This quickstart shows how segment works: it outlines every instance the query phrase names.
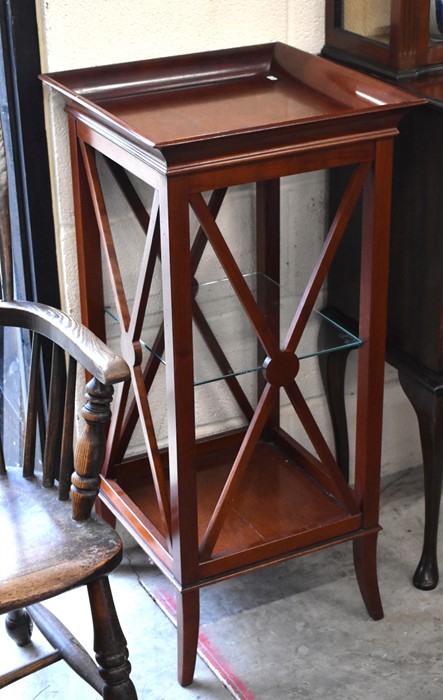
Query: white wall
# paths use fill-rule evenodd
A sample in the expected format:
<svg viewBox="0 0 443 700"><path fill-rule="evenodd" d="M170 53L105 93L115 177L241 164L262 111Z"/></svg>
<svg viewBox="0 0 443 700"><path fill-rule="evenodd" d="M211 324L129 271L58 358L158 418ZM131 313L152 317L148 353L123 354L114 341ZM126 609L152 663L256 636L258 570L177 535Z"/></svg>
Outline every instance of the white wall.
<svg viewBox="0 0 443 700"><path fill-rule="evenodd" d="M237 46L281 40L313 53L320 51L323 44L323 25L324 3L320 1L288 0L195 0L189 2L178 0L109 0L36 0L39 16L43 72ZM78 315L78 298L75 244L66 124L62 101L57 95L47 93L47 128L52 167L54 205L58 242L58 250L65 308ZM286 232L283 247L285 259L289 261L286 283L293 287L308 274L310 261L320 246L324 233L325 205L325 177L320 173L284 182L284 195L296 203L294 215L283 208L283 228ZM395 373L388 368L386 387L386 424L383 461L386 468L396 469L420 463L417 431L412 410L398 386ZM328 423L315 370L309 370L307 387L313 409L318 408L323 415L320 419L326 430ZM240 188L234 198L230 218L238 218L243 210L248 211L249 188ZM355 373L351 362L348 393L352 416L352 397ZM310 230L309 240L297 233Z"/></svg>

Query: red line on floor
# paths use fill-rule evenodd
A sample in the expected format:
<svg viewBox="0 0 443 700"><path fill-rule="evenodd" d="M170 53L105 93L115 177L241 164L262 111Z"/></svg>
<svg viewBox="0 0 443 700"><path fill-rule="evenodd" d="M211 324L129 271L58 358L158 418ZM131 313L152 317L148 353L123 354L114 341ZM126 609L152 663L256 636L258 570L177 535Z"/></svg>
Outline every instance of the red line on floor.
<svg viewBox="0 0 443 700"><path fill-rule="evenodd" d="M199 654L215 674L229 690L237 700L255 700L255 697L236 676L224 659L220 651L206 636L200 629L198 649ZM176 624L176 607L175 598L165 590L156 588L151 593L159 606L172 621Z"/></svg>

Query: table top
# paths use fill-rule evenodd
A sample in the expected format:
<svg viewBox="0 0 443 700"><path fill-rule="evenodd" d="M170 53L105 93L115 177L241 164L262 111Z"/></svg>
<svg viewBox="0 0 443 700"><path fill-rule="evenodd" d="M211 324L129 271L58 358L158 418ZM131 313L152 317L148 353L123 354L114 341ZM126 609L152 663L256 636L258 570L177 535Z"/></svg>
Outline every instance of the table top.
<svg viewBox="0 0 443 700"><path fill-rule="evenodd" d="M443 107L443 70L439 70L428 75L406 80L401 83L403 88L418 96L425 98L431 104L441 110Z"/></svg>
<svg viewBox="0 0 443 700"><path fill-rule="evenodd" d="M207 155L214 158L324 139L359 131L372 131L393 127L406 109L422 102L421 98L380 81L282 43L269 44L54 73L41 76L43 81L62 93L70 104L81 113L144 148L158 153L167 161Z"/></svg>

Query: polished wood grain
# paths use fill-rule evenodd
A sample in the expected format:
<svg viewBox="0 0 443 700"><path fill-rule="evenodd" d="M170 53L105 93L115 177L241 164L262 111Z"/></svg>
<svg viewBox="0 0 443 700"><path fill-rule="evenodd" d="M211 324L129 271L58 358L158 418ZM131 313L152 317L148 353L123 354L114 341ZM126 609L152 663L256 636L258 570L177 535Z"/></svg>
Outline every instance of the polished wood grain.
<svg viewBox="0 0 443 700"><path fill-rule="evenodd" d="M367 77L359 77L357 87L355 74L349 70L337 70L333 64L281 43L222 51L114 66L57 73L44 75L44 81L62 92L70 103L94 118L98 138L110 128L116 145L121 137L132 145L134 154L142 155L162 172L176 168L184 169L186 162L196 168L216 158L226 159L229 153L261 153L264 140L269 148L294 147L298 144L361 132L370 119L376 122L382 117L384 128L395 125L398 118L397 110L403 110L411 100L396 89ZM123 85L129 73L132 77L129 88ZM352 123L347 119L352 111Z"/></svg>
<svg viewBox="0 0 443 700"><path fill-rule="evenodd" d="M376 567L384 341L391 146L401 116L421 101L390 86L279 43L44 75L43 81L64 95L70 127L82 302L90 328L103 332L103 312L92 299L95 277L86 255L100 236L114 289L123 355L131 367L133 398L121 391L109 437L106 467L102 474L101 500L109 521L119 519L176 587L177 594L178 676L183 686L192 682L198 641L199 587L348 540L359 541L354 547L356 574L369 614L378 619L382 614ZM304 366L297 356L299 342L359 197L364 197L365 258L361 283L361 333L364 343L359 370L356 485L348 486L298 384ZM278 282L280 275L280 181L284 176L347 165L354 171L298 308L296 304L285 337L279 338L278 290L267 297L261 288L254 297L218 216L233 186L255 183L257 270ZM198 280L208 250L221 266L253 331L260 365L253 400L230 366L224 340L216 335L199 299ZM136 219L146 230L146 244L136 275L137 289L131 313L119 274L106 201L94 159L104 157ZM193 325L197 327L216 367L227 373L226 385L236 413L244 416L245 427L197 439L194 382L200 357L194 356ZM142 364L141 327L151 289L154 261L161 262L163 317L154 340L156 355ZM160 449L154 427L155 404L150 391L165 361L169 444ZM280 427L280 394L285 394L313 448L308 450ZM154 191L150 213L144 211L124 172L145 182ZM144 436L145 454L126 454L138 419Z"/></svg>

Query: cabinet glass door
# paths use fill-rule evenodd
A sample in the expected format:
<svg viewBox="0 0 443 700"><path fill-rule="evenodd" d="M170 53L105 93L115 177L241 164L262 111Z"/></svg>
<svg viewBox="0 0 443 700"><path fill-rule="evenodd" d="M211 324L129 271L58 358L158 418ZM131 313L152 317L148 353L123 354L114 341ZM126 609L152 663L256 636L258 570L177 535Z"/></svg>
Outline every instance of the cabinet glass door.
<svg viewBox="0 0 443 700"><path fill-rule="evenodd" d="M389 41L391 9L391 0L369 0L363 3L359 0L343 0L342 20L342 28L353 33L387 44Z"/></svg>
<svg viewBox="0 0 443 700"><path fill-rule="evenodd" d="M443 70L443 0L352 0L326 0L326 41L322 54L367 70L378 72L383 76L409 80Z"/></svg>
<svg viewBox="0 0 443 700"><path fill-rule="evenodd" d="M430 43L441 42L443 41L443 0L430 0L430 10L429 33Z"/></svg>

